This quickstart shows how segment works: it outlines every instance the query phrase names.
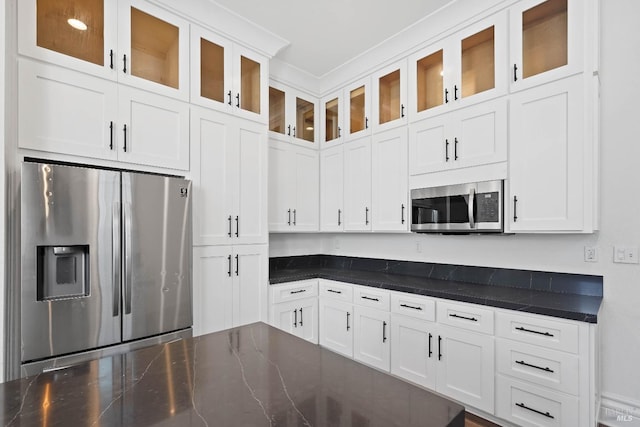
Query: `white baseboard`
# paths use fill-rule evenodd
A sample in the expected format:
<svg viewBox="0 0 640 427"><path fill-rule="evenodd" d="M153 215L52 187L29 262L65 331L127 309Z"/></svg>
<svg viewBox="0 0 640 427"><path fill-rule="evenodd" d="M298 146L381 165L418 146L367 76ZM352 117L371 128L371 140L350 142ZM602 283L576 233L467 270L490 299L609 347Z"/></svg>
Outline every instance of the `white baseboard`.
<svg viewBox="0 0 640 427"><path fill-rule="evenodd" d="M640 427L640 402L635 402L616 395L608 395L602 394L601 404L599 412L599 422L604 425L610 427Z"/></svg>

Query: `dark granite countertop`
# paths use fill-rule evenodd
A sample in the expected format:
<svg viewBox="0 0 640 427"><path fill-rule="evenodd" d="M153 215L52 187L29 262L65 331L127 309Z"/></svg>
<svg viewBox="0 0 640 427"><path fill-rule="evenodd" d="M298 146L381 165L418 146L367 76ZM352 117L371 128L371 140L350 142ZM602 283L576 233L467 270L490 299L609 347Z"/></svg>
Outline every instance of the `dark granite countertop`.
<svg viewBox="0 0 640 427"><path fill-rule="evenodd" d="M329 262L330 266L323 266L316 262L304 263L298 259L292 262L271 262L269 278L272 285L282 283L315 278L320 278L386 289L495 307L592 323L597 323L597 317L602 300L601 287L598 292L597 281L589 279L596 276L583 276L555 273L529 272L512 270L507 273L494 269L474 267L459 267L460 272L439 275L432 274L422 274L414 269L413 274L402 274L389 267L390 260L385 268L371 271L364 268L353 268L353 263L336 267L336 261ZM525 285L519 286L491 283L496 275L513 276ZM454 279L474 274L482 276L483 272L486 277L485 284ZM564 292L550 285L554 280L571 291ZM361 262L362 265L374 265L379 260L369 260L369 264ZM533 286L534 279L540 282L540 286ZM407 266L402 266L402 273L407 273ZM455 271L455 266L449 266L451 271ZM545 291L545 286L551 289ZM322 264L327 265L326 259Z"/></svg>
<svg viewBox="0 0 640 427"><path fill-rule="evenodd" d="M60 371L48 373L0 384L1 407L0 418L4 426L162 426L361 426L374 425L397 426L464 426L464 409L461 405L310 343L261 322L234 329L143 349L121 355L95 360Z"/></svg>

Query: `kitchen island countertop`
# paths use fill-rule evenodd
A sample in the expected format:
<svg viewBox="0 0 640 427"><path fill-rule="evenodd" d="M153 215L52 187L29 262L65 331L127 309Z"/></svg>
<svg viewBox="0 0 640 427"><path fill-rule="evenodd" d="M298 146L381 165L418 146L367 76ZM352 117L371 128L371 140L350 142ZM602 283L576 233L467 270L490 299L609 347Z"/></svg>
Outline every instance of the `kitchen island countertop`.
<svg viewBox="0 0 640 427"><path fill-rule="evenodd" d="M121 355L99 359L61 370L0 384L3 407L0 416L3 426L62 425L87 426L309 426L464 426L464 409L461 405L261 323L250 325L198 337L150 347Z"/></svg>

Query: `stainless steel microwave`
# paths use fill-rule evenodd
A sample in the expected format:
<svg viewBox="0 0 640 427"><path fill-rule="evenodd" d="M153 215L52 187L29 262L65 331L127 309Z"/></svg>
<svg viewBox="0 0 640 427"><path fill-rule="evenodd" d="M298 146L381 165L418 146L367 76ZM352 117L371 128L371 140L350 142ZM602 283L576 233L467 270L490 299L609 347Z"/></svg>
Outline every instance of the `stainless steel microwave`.
<svg viewBox="0 0 640 427"><path fill-rule="evenodd" d="M455 185L417 189L411 190L412 206L412 220L411 231L416 232L447 233L503 233L503 204L504 184L503 180L497 180Z"/></svg>

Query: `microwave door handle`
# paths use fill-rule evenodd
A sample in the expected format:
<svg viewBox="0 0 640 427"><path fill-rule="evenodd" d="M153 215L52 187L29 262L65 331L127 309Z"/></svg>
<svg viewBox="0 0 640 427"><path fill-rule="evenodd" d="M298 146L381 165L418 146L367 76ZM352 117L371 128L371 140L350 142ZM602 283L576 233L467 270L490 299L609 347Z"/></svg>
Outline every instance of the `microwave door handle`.
<svg viewBox="0 0 640 427"><path fill-rule="evenodd" d="M475 200L475 189L471 187L469 194L468 204L468 208L469 224L471 229L475 228L474 208Z"/></svg>

